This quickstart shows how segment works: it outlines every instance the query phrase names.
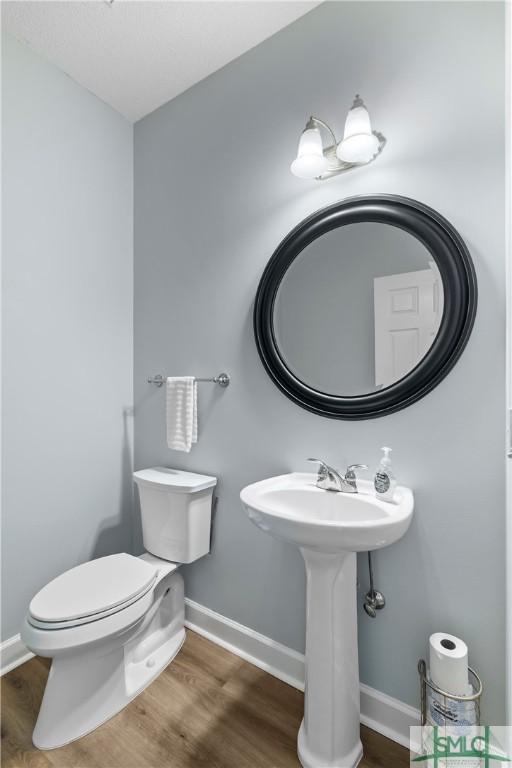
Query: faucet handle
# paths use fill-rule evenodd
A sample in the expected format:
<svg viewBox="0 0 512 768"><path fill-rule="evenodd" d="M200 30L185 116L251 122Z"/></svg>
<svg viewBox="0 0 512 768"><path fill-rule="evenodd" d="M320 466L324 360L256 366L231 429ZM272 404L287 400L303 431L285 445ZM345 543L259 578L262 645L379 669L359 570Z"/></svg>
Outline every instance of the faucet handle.
<svg viewBox="0 0 512 768"><path fill-rule="evenodd" d="M307 460L310 462L317 463L320 465L318 471L318 476L320 480L328 476L330 469L328 465L322 460L315 458L308 458Z"/></svg>
<svg viewBox="0 0 512 768"><path fill-rule="evenodd" d="M357 480L355 470L360 469L368 469L368 466L364 464L352 464L347 467L345 474L345 480L357 493Z"/></svg>
<svg viewBox="0 0 512 768"><path fill-rule="evenodd" d="M349 476L351 475L355 476L355 471L353 470L360 469L368 469L368 465L364 464L352 464L347 467L346 471L345 476Z"/></svg>

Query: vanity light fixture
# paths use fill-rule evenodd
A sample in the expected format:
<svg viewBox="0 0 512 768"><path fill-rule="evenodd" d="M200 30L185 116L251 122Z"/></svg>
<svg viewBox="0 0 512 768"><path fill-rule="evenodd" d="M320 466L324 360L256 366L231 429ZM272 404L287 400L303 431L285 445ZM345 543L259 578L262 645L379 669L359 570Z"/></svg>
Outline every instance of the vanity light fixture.
<svg viewBox="0 0 512 768"><path fill-rule="evenodd" d="M370 163L381 153L386 143L384 136L376 131L372 131L369 113L360 96L357 94L346 118L343 141L338 142L334 133L328 124L318 118L311 116L300 138L297 156L290 166L291 173L300 178L323 180L329 178L352 168ZM324 148L320 128L327 132L332 140L331 144Z"/></svg>

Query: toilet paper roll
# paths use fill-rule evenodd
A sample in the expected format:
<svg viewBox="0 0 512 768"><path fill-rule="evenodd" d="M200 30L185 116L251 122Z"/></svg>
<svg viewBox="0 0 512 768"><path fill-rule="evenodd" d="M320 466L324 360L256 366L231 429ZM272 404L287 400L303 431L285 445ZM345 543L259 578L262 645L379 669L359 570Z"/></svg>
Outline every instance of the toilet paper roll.
<svg viewBox="0 0 512 768"><path fill-rule="evenodd" d="M434 633L429 640L430 678L434 684L447 693L458 696L468 695L468 649L463 640L446 633Z"/></svg>

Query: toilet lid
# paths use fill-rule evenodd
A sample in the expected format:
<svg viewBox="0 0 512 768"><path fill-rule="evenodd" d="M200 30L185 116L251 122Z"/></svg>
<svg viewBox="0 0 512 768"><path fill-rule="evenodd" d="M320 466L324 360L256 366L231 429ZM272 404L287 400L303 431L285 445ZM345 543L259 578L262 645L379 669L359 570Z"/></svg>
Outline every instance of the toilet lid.
<svg viewBox="0 0 512 768"><path fill-rule="evenodd" d="M100 558L87 562L71 569L57 577L36 594L30 604L29 611L31 616L42 622L63 622L75 619L80 619L107 611L133 601L147 591L155 580L157 571L153 566L143 560L125 553L121 553Z"/></svg>

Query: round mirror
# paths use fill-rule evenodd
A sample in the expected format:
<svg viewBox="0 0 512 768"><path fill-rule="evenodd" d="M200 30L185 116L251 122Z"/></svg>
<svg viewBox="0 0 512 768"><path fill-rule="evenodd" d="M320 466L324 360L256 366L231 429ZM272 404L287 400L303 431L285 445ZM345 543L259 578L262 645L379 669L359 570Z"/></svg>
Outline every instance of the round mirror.
<svg viewBox="0 0 512 768"><path fill-rule="evenodd" d="M470 256L461 238L443 217L418 202L394 196L349 199L314 214L299 225L282 242L268 264L258 289L254 317L255 332L259 353L269 374L283 391L302 406L322 414L342 418L366 418L399 409L424 395L447 373L462 351L472 327L476 308L476 281Z"/></svg>
<svg viewBox="0 0 512 768"><path fill-rule="evenodd" d="M291 264L279 285L273 311L273 323L278 351L287 367L299 380L315 389L336 396L353 396L377 391L403 378L419 363L431 346L438 332L443 310L443 289L439 271L432 256L424 244L408 232L384 223L360 222L331 230L308 245Z"/></svg>

